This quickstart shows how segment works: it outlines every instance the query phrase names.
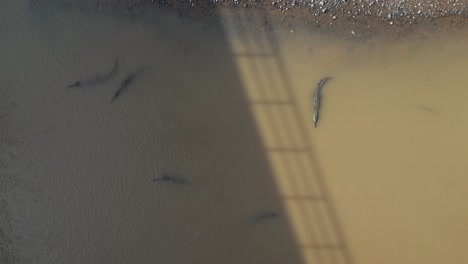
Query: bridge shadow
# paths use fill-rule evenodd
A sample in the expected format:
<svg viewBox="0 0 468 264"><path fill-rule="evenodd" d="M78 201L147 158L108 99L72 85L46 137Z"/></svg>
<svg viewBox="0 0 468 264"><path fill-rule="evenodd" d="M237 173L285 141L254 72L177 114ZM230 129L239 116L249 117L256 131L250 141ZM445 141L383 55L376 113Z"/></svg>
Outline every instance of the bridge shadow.
<svg viewBox="0 0 468 264"><path fill-rule="evenodd" d="M49 192L52 197L67 196L68 204L49 204L50 209L56 207L61 213L63 237L74 238L63 253L63 258L74 256L73 263L282 263L353 264L352 259L306 122L311 119L300 111L296 94L283 59L280 43L265 11L258 8L256 17L242 11L213 13L210 17L164 9L154 9L147 2L139 4L133 0L131 8L118 4L94 5L88 1L65 1L66 5L57 1L30 1L30 11L48 19L42 30L67 34L69 29L79 29L63 40L53 39L64 47L55 58L74 60L70 64L53 66L47 74L57 70L62 74L54 81L61 84L44 91L43 96L54 96L65 100L56 103L55 123L69 125L55 138L44 139L45 146L59 149L64 156L39 155L46 165L51 162L66 163L60 174L49 173L53 168L40 168L45 182L60 177L61 189ZM101 56L102 60L113 61L117 55L123 73L146 63L155 65L130 86L113 105L109 104L109 96L123 75L95 90L91 89L70 93L60 85L79 78L81 71L94 56ZM170 185L153 179L164 174L178 175L191 184ZM77 24L57 25L56 17L66 17ZM60 13L53 16L41 15L49 10ZM80 56L67 56L71 50Z"/></svg>
<svg viewBox="0 0 468 264"><path fill-rule="evenodd" d="M312 122L307 122L312 119L301 112L296 91L290 79L290 74L282 57L283 53L277 35L277 30L265 10L255 10L255 16L250 12L241 12L228 14L232 38L241 41L234 46L234 56L244 69L240 74L244 80L244 89L253 114L256 118L260 137L263 139L264 150L272 167L272 175L276 175L276 181L281 200L289 213L290 223L295 234L297 243L306 263L354 263L345 239L331 196L329 192L311 136L314 132L309 129Z"/></svg>

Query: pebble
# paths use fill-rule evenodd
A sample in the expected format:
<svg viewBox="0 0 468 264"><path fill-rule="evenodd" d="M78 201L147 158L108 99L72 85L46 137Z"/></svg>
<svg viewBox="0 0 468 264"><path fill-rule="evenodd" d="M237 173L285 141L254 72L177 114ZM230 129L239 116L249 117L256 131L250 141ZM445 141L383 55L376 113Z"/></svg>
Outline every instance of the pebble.
<svg viewBox="0 0 468 264"><path fill-rule="evenodd" d="M440 16L457 15L468 15L468 3L458 0L436 1L437 0L421 1L415 3L415 1L401 0L392 1L374 0L296 0L277 0L270 3L274 6L277 6L278 10L284 12L290 10L290 7L303 8L309 8L312 16L319 16L330 11L338 12L340 9L344 15L343 17L355 18L361 16L379 16L383 21L387 20L392 25L395 19L400 20L403 22L408 22L415 19L415 15L421 16L429 20ZM239 4L239 0L210 0L215 3L222 3L232 1ZM262 2L262 0L247 0L249 3ZM337 19L337 15L333 15L332 19Z"/></svg>

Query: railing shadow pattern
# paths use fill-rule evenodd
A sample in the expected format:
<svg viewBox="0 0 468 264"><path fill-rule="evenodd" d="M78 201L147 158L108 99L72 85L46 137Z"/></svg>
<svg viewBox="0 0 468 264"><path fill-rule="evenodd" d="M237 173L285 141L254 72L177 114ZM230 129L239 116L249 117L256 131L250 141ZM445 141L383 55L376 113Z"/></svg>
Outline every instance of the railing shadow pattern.
<svg viewBox="0 0 468 264"><path fill-rule="evenodd" d="M274 30L269 24L263 22L269 20L266 12L258 11L262 14L258 16L251 16L245 13L239 14L229 14L225 17L228 22L226 30L231 38L233 56L237 61L240 73L243 78L247 96L268 156L283 201L305 263L354 264L353 260L342 230L341 225L327 187L306 121L313 119L304 116L300 109L297 96L281 54L280 46Z"/></svg>

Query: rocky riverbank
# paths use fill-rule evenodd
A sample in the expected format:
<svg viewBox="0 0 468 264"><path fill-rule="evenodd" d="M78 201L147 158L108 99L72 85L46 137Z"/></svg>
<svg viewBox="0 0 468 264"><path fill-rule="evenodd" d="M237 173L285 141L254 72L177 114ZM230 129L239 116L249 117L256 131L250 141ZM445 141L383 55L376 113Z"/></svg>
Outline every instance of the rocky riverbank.
<svg viewBox="0 0 468 264"><path fill-rule="evenodd" d="M371 35L381 34L397 36L404 36L410 34L432 34L436 31L458 30L466 27L468 19L468 1L464 0L431 1L405 0L394 0L388 1L378 0L245 0L112 0L30 0L31 5L36 6L51 4L59 5L66 8L77 9L88 12L123 12L133 16L145 12L149 12L153 8L163 8L180 16L214 16L227 11L232 12L266 12L270 18L278 19L287 24L305 24L340 34L349 34L363 37Z"/></svg>

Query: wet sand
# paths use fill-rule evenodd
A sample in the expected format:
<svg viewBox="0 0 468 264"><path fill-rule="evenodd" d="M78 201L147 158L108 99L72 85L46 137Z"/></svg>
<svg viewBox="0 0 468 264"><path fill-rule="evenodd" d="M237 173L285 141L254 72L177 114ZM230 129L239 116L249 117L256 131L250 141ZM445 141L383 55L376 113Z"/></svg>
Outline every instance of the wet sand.
<svg viewBox="0 0 468 264"><path fill-rule="evenodd" d="M354 24L315 24L320 18L301 20L299 9L291 13L263 3L228 8L232 3L219 3L211 10L195 5L193 10L168 5L153 9L151 1L8 1L0 3L0 33L4 41L0 43L1 102L1 190L0 246L2 263L256 263L339 264L362 263L466 263L466 177L468 148L466 91L468 59L464 21L452 29L450 19L461 19L464 13L421 23L400 25L377 16L369 35ZM321 116L316 129L313 125L312 94L321 78L332 77L322 91ZM127 82L128 77L146 65L153 66ZM114 102L109 102L124 83L125 88ZM67 87L80 80L88 86ZM323 20L333 14L326 12Z"/></svg>

